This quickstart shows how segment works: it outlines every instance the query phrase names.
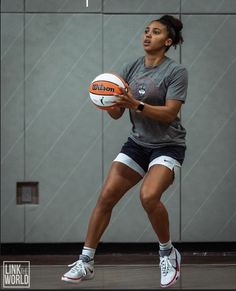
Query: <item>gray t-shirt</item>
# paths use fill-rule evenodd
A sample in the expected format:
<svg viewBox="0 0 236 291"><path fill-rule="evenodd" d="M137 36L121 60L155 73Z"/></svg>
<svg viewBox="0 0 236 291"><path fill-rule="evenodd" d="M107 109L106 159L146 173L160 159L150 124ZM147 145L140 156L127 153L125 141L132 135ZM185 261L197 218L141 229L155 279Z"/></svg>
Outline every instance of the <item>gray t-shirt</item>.
<svg viewBox="0 0 236 291"><path fill-rule="evenodd" d="M160 64L154 67L145 67L144 61L144 57L140 57L135 61L127 65L126 64L120 73L119 73L130 86L133 96L137 99L151 105L164 106L166 101L172 99L179 100L185 102L187 92L188 80L188 76L187 71L184 67L168 57ZM176 145L185 146L185 141L186 131L181 124L179 117L177 117L175 121L169 124L163 123L145 116L133 110L129 110L130 114L130 118L132 125L130 136L137 144L153 148L170 145Z"/></svg>

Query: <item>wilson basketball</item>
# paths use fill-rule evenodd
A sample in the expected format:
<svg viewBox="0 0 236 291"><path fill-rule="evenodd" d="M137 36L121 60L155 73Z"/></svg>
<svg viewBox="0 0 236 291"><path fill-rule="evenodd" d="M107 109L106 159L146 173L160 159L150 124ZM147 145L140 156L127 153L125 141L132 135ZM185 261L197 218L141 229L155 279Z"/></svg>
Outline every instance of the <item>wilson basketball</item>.
<svg viewBox="0 0 236 291"><path fill-rule="evenodd" d="M108 109L114 105L113 101L117 98L117 97L113 95L118 95L122 93L122 90L119 88L126 88L127 86L124 80L119 76L115 74L111 73L105 73L98 75L90 84L89 89L89 93L91 101L99 108L104 110Z"/></svg>

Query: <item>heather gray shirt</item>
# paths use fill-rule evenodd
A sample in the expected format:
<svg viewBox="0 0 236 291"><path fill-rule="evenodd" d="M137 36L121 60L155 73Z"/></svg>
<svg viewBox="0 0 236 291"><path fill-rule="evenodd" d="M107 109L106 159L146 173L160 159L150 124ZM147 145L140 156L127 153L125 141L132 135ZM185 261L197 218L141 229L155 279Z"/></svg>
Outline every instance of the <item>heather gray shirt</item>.
<svg viewBox="0 0 236 291"><path fill-rule="evenodd" d="M184 67L173 60L167 57L161 64L154 67L145 67L144 62L144 57L140 57L135 61L127 65L126 64L120 73L119 73L130 86L133 96L137 99L151 105L164 106L166 101L173 99L185 102L187 92L188 80L188 76L187 71ZM186 131L181 124L179 117L177 117L175 121L169 124L163 123L145 116L130 109L130 118L132 125L130 136L137 144L153 148L169 145L178 145L185 146L185 141Z"/></svg>

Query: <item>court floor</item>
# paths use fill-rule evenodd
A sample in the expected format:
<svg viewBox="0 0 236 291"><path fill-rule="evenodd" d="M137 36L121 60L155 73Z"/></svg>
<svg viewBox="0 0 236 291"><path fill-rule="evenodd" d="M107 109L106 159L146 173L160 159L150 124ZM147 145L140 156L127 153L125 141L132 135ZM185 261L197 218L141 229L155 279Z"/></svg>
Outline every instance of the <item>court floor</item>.
<svg viewBox="0 0 236 291"><path fill-rule="evenodd" d="M60 278L63 273L66 269L64 266L33 266L31 270L31 288L36 289L114 289L159 289L160 273L156 265L147 265L142 264L138 265L97 265L95 272L95 276L93 280L82 281L81 283L77 285L61 281ZM236 289L236 265L204 265L204 266L192 264L190 265L183 265L181 269L181 276L179 280L171 289L230 289Z"/></svg>
<svg viewBox="0 0 236 291"><path fill-rule="evenodd" d="M160 271L156 257L152 256L112 255L114 256L99 255L95 263L95 277L91 280L83 281L78 284L68 283L61 281L61 275L70 269L66 266L76 260L75 256L45 256L34 256L14 257L8 256L2 257L2 261L20 260L25 260L30 261L30 289L54 289L52 290L67 289L85 290L94 289L110 290L121 289L132 289L136 290L141 289L160 289ZM236 257L222 257L218 260L216 256L207 257L189 256L182 256L181 275L179 281L168 289L209 289L236 290ZM2 277L2 266L1 268L1 279ZM1 288L3 287L1 282Z"/></svg>

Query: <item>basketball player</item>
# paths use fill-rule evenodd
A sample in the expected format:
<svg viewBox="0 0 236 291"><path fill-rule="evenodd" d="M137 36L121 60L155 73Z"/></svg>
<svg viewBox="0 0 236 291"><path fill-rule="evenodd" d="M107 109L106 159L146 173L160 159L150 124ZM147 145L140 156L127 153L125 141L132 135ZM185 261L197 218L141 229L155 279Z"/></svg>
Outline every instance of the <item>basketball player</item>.
<svg viewBox="0 0 236 291"><path fill-rule="evenodd" d="M185 139L186 133L178 116L181 108L186 98L188 79L187 71L183 66L166 56L168 49L182 43L183 39L181 34L182 22L173 16L165 15L159 19L151 21L145 29L143 36L143 46L145 55L125 66L120 74L129 86L128 91L123 90L123 94L117 96L117 100L108 112L112 118L117 119L121 117L125 109L129 109L132 126L132 132L118 155L113 161L95 207L90 218L87 234L82 252L77 261L70 265L71 269L62 276L62 280L75 283L94 277L94 257L97 246L111 218L112 209L128 190L142 180L140 191L140 197L142 205L147 214L153 229L156 234L159 247L161 278L160 287L168 287L175 283L180 275L180 267L181 255L172 244L169 227L169 222L167 209L161 201L161 196L174 180L174 169L181 166L184 160L186 147Z"/></svg>

